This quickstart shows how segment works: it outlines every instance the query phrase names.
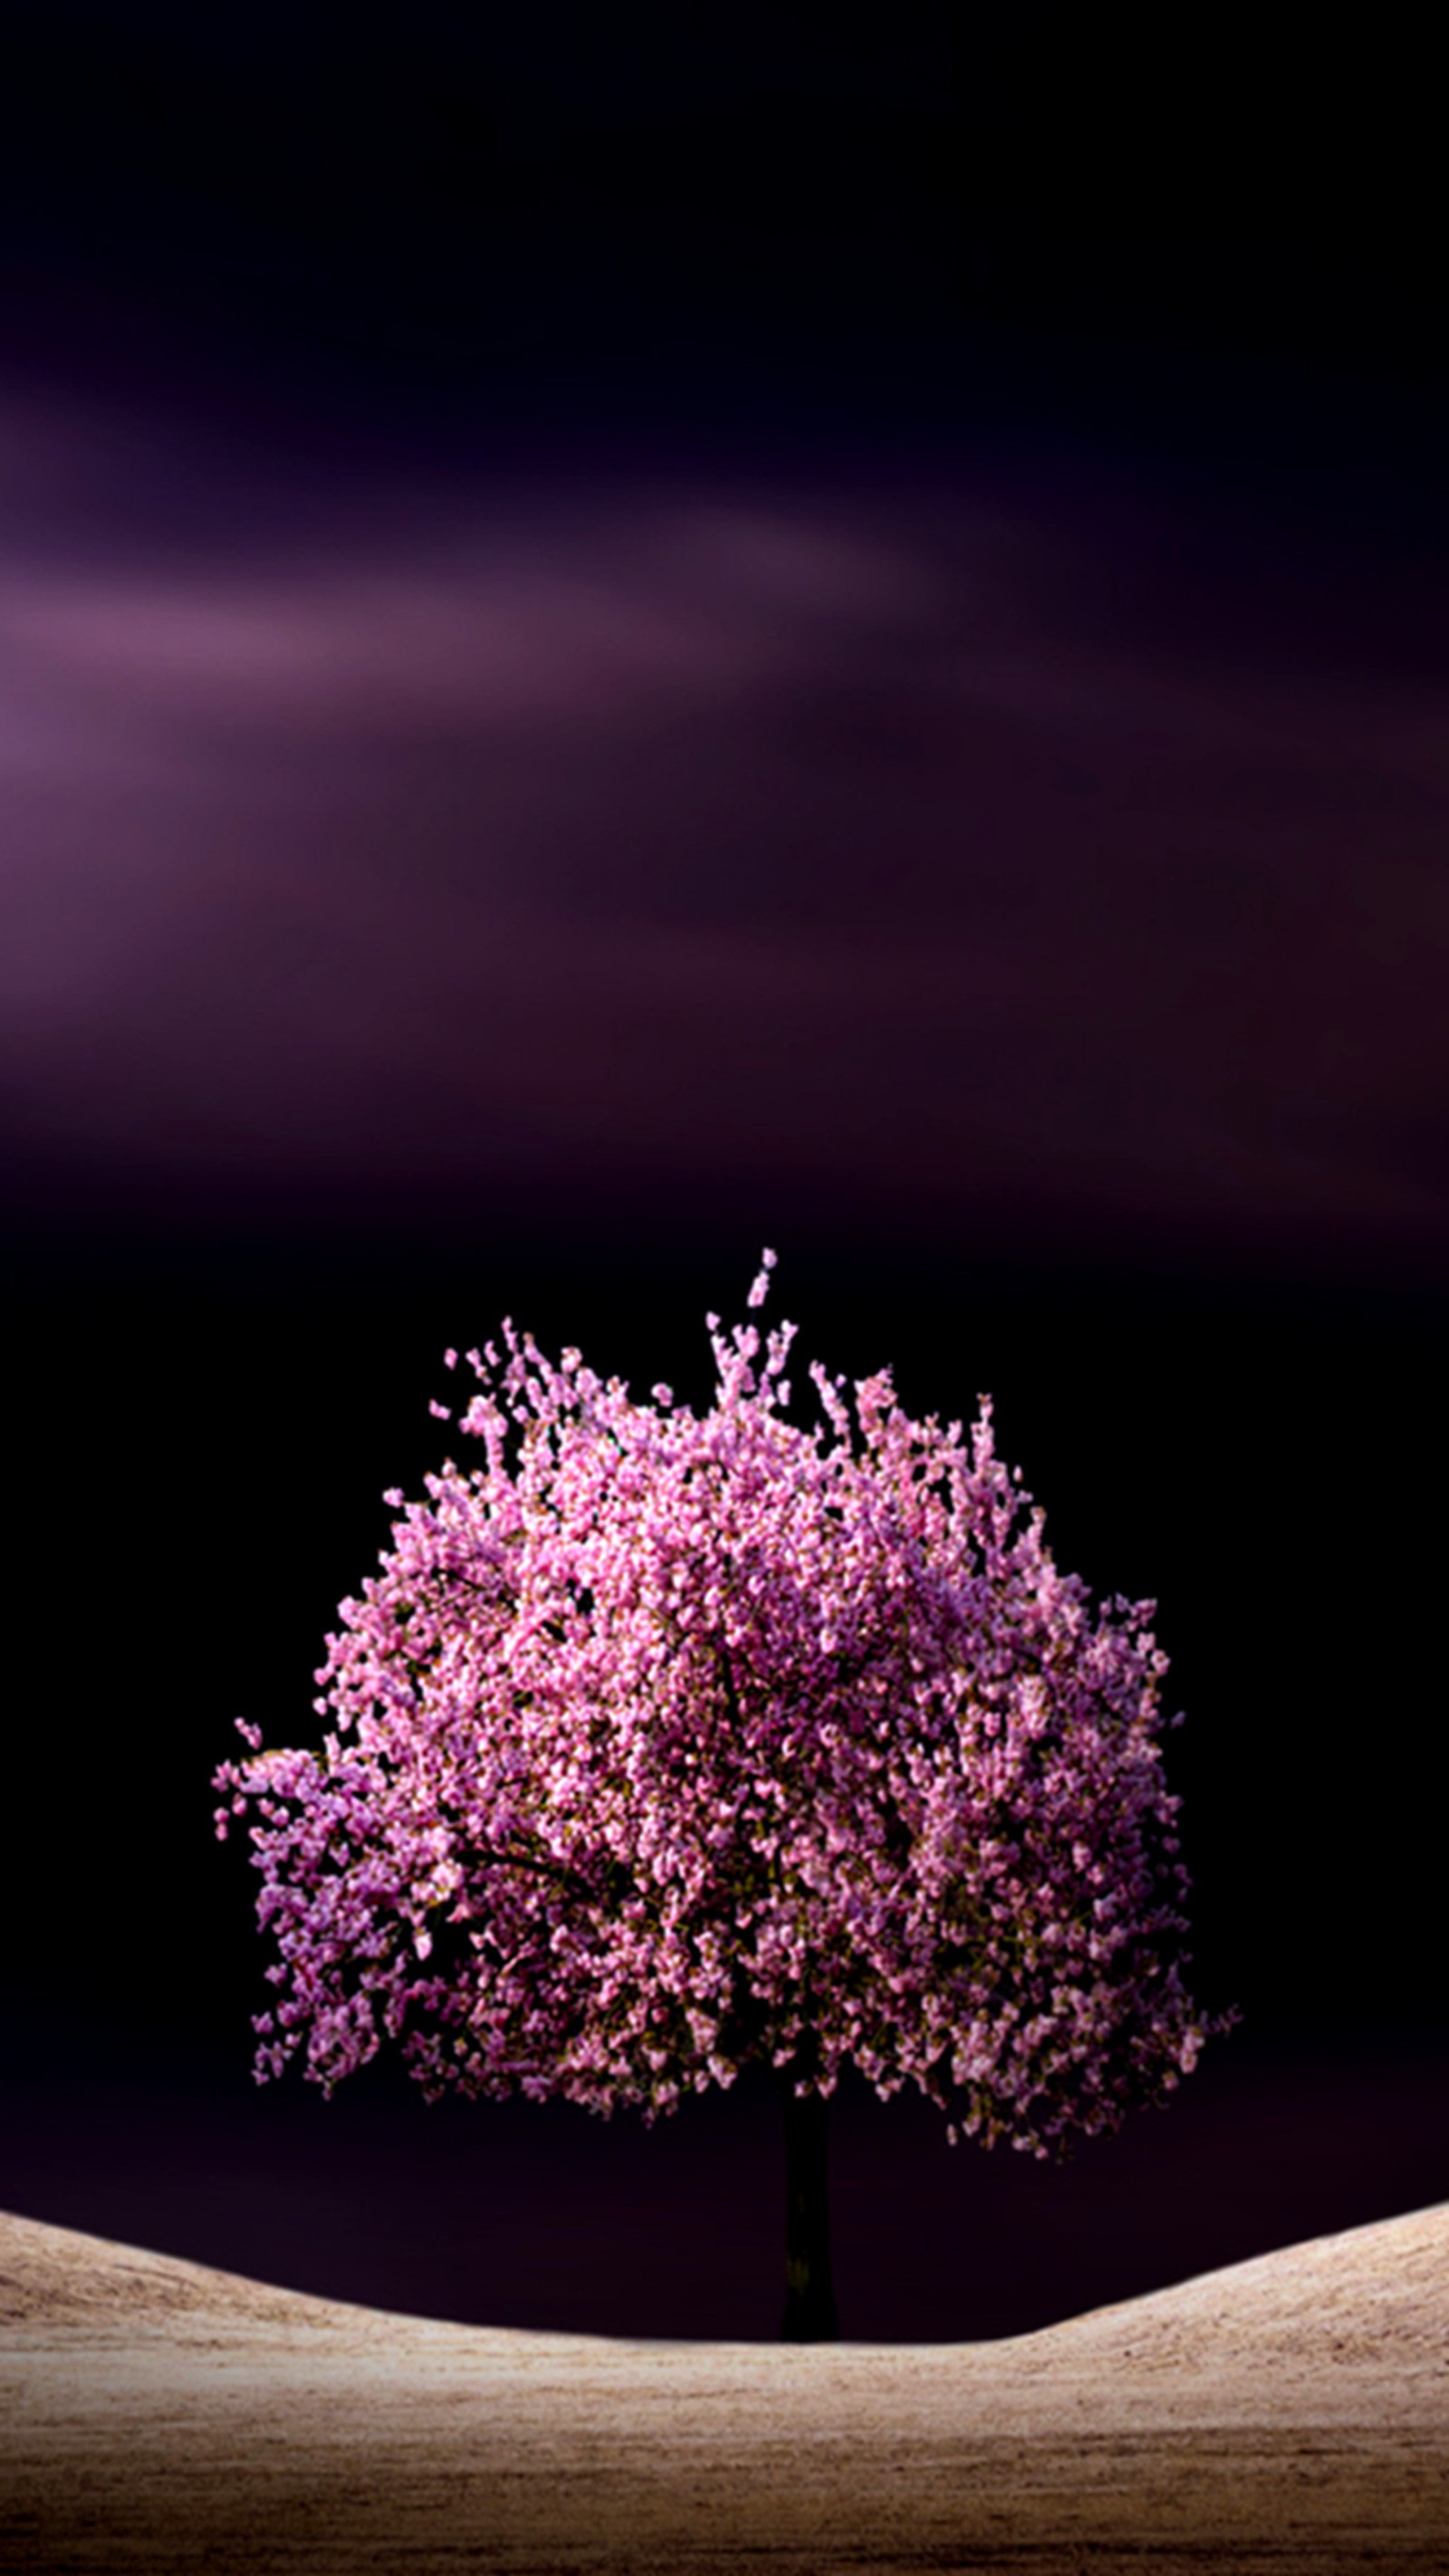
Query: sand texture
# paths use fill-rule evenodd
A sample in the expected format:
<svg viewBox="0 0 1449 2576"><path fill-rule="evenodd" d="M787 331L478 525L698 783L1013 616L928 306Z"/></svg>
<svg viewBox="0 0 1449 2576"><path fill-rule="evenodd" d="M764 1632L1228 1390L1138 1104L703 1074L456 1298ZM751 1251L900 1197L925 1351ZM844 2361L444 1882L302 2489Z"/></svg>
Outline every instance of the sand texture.
<svg viewBox="0 0 1449 2576"><path fill-rule="evenodd" d="M462 2576L462 2571L653 2571L1016 2570L1016 2576L1108 2576L1222 2569L1239 2576L1449 2570L1449 2204L1273 2254L1027 2337L971 2346L785 2348L618 2340L457 2327L325 2303L19 2218L0 2217L0 2559L6 2571L309 2571L309 2576Z"/></svg>

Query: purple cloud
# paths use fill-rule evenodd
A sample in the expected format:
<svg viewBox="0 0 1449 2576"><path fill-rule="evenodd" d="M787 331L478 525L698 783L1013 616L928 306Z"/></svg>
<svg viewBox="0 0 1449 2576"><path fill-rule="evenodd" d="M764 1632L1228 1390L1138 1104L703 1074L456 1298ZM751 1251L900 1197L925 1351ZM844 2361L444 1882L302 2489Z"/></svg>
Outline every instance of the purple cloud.
<svg viewBox="0 0 1449 2576"><path fill-rule="evenodd" d="M1444 671L1414 566L1274 544L1225 511L1209 544L1203 506L1061 476L723 477L409 480L301 488L154 431L127 472L119 424L14 399L0 415L0 773L6 809L0 1035L12 1149L26 1168L205 1197L272 1189L384 1212L579 1191L805 1210L846 1227L1019 1230L1305 1248L1315 1257L1439 1258L1446 1247L1443 820L1449 763Z"/></svg>

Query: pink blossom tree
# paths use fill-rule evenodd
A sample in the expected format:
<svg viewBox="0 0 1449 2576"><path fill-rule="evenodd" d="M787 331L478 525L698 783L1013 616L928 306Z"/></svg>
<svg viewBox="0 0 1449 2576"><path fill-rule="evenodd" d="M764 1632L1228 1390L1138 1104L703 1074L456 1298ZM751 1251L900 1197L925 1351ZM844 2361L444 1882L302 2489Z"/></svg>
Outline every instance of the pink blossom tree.
<svg viewBox="0 0 1449 2576"><path fill-rule="evenodd" d="M885 2098L914 2084L961 2134L1045 2155L1173 2089L1212 2026L1191 2006L1178 1964L1186 1880L1158 1745L1160 1675L1149 1601L1093 1608L1082 1580L1057 1572L1029 1497L995 1454L988 1398L971 1431L905 1415L886 1371L853 1387L811 1366L822 1418L809 1430L788 1420L790 1327L721 1329L708 1317L718 1378L712 1409L697 1416L660 1384L642 1404L566 1350L556 1366L513 1328L468 1361L479 1385L460 1418L486 1463L427 1476L424 1503L389 1491L393 1544L329 1637L315 1710L332 1722L320 1749L269 1750L243 1721L249 1757L219 1767L218 1832L248 1815L276 2003L257 2018L259 2079L295 2056L327 2090L394 2041L427 2094L563 2096L604 2114L633 2105L649 2120L757 2061L775 2070L787 2101L787 2336L833 2334L825 2160L826 2101L849 2063ZM767 1252L748 1304L763 1304L775 1256Z"/></svg>

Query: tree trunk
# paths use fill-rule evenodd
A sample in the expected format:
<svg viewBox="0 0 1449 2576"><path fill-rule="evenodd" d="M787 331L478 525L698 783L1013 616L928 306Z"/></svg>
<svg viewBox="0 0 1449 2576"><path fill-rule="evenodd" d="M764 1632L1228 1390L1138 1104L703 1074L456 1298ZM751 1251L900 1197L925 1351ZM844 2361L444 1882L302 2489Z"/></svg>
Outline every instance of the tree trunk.
<svg viewBox="0 0 1449 2576"><path fill-rule="evenodd" d="M786 2083L786 2300L782 2328L783 2340L810 2342L836 2339L839 2332L830 2258L828 2158L828 2101L816 2091L799 2095Z"/></svg>

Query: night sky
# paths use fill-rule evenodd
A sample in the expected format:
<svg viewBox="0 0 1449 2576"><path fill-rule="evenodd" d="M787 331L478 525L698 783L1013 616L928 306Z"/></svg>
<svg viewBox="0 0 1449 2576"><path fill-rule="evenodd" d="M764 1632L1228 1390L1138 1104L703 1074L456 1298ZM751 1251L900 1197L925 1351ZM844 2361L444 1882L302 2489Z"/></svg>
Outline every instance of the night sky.
<svg viewBox="0 0 1449 2576"><path fill-rule="evenodd" d="M836 2116L836 2276L847 2335L930 2339L1008 2332L1449 2191L1441 1885L1443 1315L1449 1275L1449 502L1443 179L1427 65L1362 34L1276 53L1259 31L1106 36L1078 13L794 10L381 9L350 25L284 8L45 6L7 9L0 58L0 1045L10 1585L0 2205L341 2296L502 2324L769 2336L782 2274L782 2140L767 2090L702 2101L659 2129L516 2105L427 2107L383 2068L324 2102L298 2080L253 2088L249 2016L265 2000L245 1856L212 1840L210 1776L239 1714L306 1741L323 1634L388 1539L383 1491L440 1464L442 1353L517 1320L634 1384L710 1400L706 1310L737 1317L765 1244L803 1355L858 1375L890 1361L911 1410L968 1415L985 1388L1065 1568L1160 1607L1202 2000L1243 2011L1177 2100L1057 2168L945 2144L937 2114L848 2092Z"/></svg>

